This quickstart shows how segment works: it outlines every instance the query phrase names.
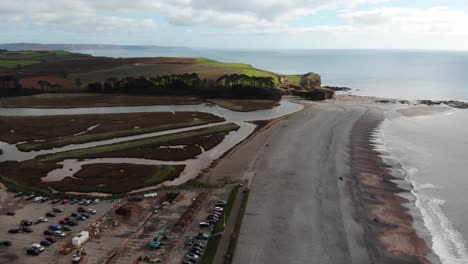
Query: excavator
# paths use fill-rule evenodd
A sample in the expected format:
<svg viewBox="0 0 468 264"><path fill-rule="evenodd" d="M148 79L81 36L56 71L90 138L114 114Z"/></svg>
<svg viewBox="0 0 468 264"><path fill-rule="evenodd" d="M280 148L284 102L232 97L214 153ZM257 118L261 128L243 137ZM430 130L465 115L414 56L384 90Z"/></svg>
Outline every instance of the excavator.
<svg viewBox="0 0 468 264"><path fill-rule="evenodd" d="M164 238L166 230L166 227L163 227L158 233L158 235L154 238L152 242L150 242L150 247L156 249L160 247L162 238Z"/></svg>

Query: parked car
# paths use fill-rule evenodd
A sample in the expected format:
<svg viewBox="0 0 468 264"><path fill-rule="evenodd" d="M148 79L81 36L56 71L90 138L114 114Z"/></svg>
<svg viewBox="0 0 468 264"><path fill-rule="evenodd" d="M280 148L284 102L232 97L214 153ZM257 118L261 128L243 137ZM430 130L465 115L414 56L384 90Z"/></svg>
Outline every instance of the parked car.
<svg viewBox="0 0 468 264"><path fill-rule="evenodd" d="M210 237L209 236L208 234L200 233L196 236L196 239L206 240Z"/></svg>
<svg viewBox="0 0 468 264"><path fill-rule="evenodd" d="M52 211L56 213L60 213L63 212L63 209L55 207L54 208L53 206Z"/></svg>
<svg viewBox="0 0 468 264"><path fill-rule="evenodd" d="M33 200L33 202L38 202L42 200L44 198L40 196L37 197L36 196Z"/></svg>
<svg viewBox="0 0 468 264"><path fill-rule="evenodd" d="M216 207L212 210L216 211L220 211L220 212L224 211L224 209L220 207Z"/></svg>
<svg viewBox="0 0 468 264"><path fill-rule="evenodd" d="M43 197L41 200L42 204L43 203L49 200L49 198L47 197Z"/></svg>
<svg viewBox="0 0 468 264"><path fill-rule="evenodd" d="M86 200L85 205L90 205L92 202L92 200Z"/></svg>
<svg viewBox="0 0 468 264"><path fill-rule="evenodd" d="M200 222L199 227L202 228L209 227L211 224L207 222Z"/></svg>
<svg viewBox="0 0 468 264"><path fill-rule="evenodd" d="M90 218L91 216L87 213L81 213L81 216L84 216L86 218Z"/></svg>
<svg viewBox="0 0 468 264"><path fill-rule="evenodd" d="M222 203L216 203L215 206L218 207L222 207L222 208L226 207L226 204Z"/></svg>
<svg viewBox="0 0 468 264"><path fill-rule="evenodd" d="M29 233L33 232L32 228L28 226L23 226L21 229L21 231L28 233Z"/></svg>
<svg viewBox="0 0 468 264"><path fill-rule="evenodd" d="M48 236L53 235L54 235L54 232L49 230L46 230L42 233L45 235L50 235Z"/></svg>
<svg viewBox="0 0 468 264"><path fill-rule="evenodd" d="M73 199L71 202L71 204L75 204L79 201L77 199Z"/></svg>
<svg viewBox="0 0 468 264"><path fill-rule="evenodd" d="M42 250L43 252L45 248L39 244L32 244L31 248L35 248L42 252Z"/></svg>
<svg viewBox="0 0 468 264"><path fill-rule="evenodd" d="M55 243L57 240L55 238L51 237L46 237L45 240L50 241L48 242Z"/></svg>
<svg viewBox="0 0 468 264"><path fill-rule="evenodd" d="M66 235L64 232L60 231L54 231L54 235L56 236L63 237Z"/></svg>
<svg viewBox="0 0 468 264"><path fill-rule="evenodd" d="M66 204L70 202L71 201L67 199L63 199L65 200L62 200L62 204Z"/></svg>
<svg viewBox="0 0 468 264"><path fill-rule="evenodd" d="M192 248L190 251L190 253L200 256L202 255L202 251L198 250L199 249Z"/></svg>
<svg viewBox="0 0 468 264"><path fill-rule="evenodd" d="M68 221L73 220L69 217L65 217L64 220L66 221Z"/></svg>
<svg viewBox="0 0 468 264"><path fill-rule="evenodd" d="M44 246L48 246L52 245L52 242L51 242L47 240L42 240L40 243L40 245Z"/></svg>
<svg viewBox="0 0 468 264"><path fill-rule="evenodd" d="M57 230L61 230L62 228L62 226L61 225L51 224L49 227L50 230L55 230L53 231Z"/></svg>
<svg viewBox="0 0 468 264"><path fill-rule="evenodd" d="M15 214L15 212L10 212L12 211L8 212L5 214L9 216L14 216Z"/></svg>
<svg viewBox="0 0 468 264"><path fill-rule="evenodd" d="M198 245L194 245L192 248L196 249L200 251L203 251L204 247L202 247Z"/></svg>
<svg viewBox="0 0 468 264"><path fill-rule="evenodd" d="M217 211L213 211L211 214L211 215L215 215L215 216L219 217L223 214L222 213Z"/></svg>
<svg viewBox="0 0 468 264"><path fill-rule="evenodd" d="M15 234L20 232L22 230L19 228L13 228L15 229L10 229L9 228L8 233Z"/></svg>
<svg viewBox="0 0 468 264"><path fill-rule="evenodd" d="M227 204L227 202L223 200L218 200L217 203L220 203Z"/></svg>
<svg viewBox="0 0 468 264"><path fill-rule="evenodd" d="M60 200L60 199L55 199L51 201L52 204L56 204L61 201Z"/></svg>
<svg viewBox="0 0 468 264"><path fill-rule="evenodd" d="M213 220L218 221L219 219L220 218L214 215L209 215L207 218L207 220Z"/></svg>
<svg viewBox="0 0 468 264"><path fill-rule="evenodd" d="M51 212L49 212L45 214L45 216L50 217L56 217L56 214Z"/></svg>
<svg viewBox="0 0 468 264"><path fill-rule="evenodd" d="M27 248L26 253L29 255L37 256L38 255L42 253L43 252L39 250L36 248L32 248L32 247L28 249Z"/></svg>
<svg viewBox="0 0 468 264"><path fill-rule="evenodd" d="M211 225L215 225L217 222L218 221L213 219L209 219L205 221Z"/></svg>
<svg viewBox="0 0 468 264"><path fill-rule="evenodd" d="M63 230L68 231L72 231L72 230L71 226L67 225L64 225L63 228Z"/></svg>
<svg viewBox="0 0 468 264"><path fill-rule="evenodd" d="M83 221L87 219L85 216L81 215L75 218L78 219L76 220Z"/></svg>
<svg viewBox="0 0 468 264"><path fill-rule="evenodd" d="M79 224L75 221L71 220L69 222L68 220L68 225L73 226L75 226Z"/></svg>
<svg viewBox="0 0 468 264"><path fill-rule="evenodd" d="M187 258L196 259L200 258L199 257L198 255L191 253L190 253L186 255Z"/></svg>
<svg viewBox="0 0 468 264"><path fill-rule="evenodd" d="M71 217L76 217L81 214L78 214L80 213L75 212L74 211L71 215Z"/></svg>
<svg viewBox="0 0 468 264"><path fill-rule="evenodd" d="M8 247L11 246L11 242L8 240L1 240L0 242L0 246Z"/></svg>
<svg viewBox="0 0 468 264"><path fill-rule="evenodd" d="M39 217L37 222L40 223L48 222L48 219L44 217Z"/></svg>
<svg viewBox="0 0 468 264"><path fill-rule="evenodd" d="M65 220L64 220L60 220L59 223L61 225L65 225L69 222Z"/></svg>
<svg viewBox="0 0 468 264"><path fill-rule="evenodd" d="M100 201L100 199L96 199L93 201L94 204L98 204Z"/></svg>
<svg viewBox="0 0 468 264"><path fill-rule="evenodd" d="M94 209L87 209L87 211L86 209L87 213L95 214L98 212Z"/></svg>
<svg viewBox="0 0 468 264"><path fill-rule="evenodd" d="M84 205L86 203L86 199L81 199L79 203L79 205Z"/></svg>
<svg viewBox="0 0 468 264"><path fill-rule="evenodd" d="M35 198L35 195L31 195L27 197L26 200L31 200Z"/></svg>
<svg viewBox="0 0 468 264"><path fill-rule="evenodd" d="M15 194L14 197L18 197L23 195L23 193L21 192L19 192Z"/></svg>
<svg viewBox="0 0 468 264"><path fill-rule="evenodd" d="M77 211L81 213L86 212L86 209L82 207L78 207Z"/></svg>
<svg viewBox="0 0 468 264"><path fill-rule="evenodd" d="M20 223L21 226L30 226L34 223L32 221L26 220L21 220Z"/></svg>

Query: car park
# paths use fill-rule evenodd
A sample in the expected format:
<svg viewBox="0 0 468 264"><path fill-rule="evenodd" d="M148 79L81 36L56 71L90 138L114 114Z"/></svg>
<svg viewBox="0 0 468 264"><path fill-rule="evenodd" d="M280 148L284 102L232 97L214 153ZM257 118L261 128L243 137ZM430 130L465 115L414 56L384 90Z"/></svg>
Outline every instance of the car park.
<svg viewBox="0 0 468 264"><path fill-rule="evenodd" d="M54 231L54 235L56 236L63 237L66 235L64 232L60 231Z"/></svg>

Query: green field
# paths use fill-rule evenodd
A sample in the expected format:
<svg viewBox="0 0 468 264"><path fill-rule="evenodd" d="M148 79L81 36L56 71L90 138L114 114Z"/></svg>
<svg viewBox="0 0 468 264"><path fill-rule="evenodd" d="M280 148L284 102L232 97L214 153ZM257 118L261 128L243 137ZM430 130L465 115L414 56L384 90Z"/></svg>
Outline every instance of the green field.
<svg viewBox="0 0 468 264"><path fill-rule="evenodd" d="M25 66L39 64L40 62L41 61L31 60L8 60L0 59L0 68L5 68L12 69L18 67L23 67Z"/></svg>
<svg viewBox="0 0 468 264"><path fill-rule="evenodd" d="M288 77L288 82L291 84L295 85L300 86L300 80L301 82L302 75L286 75L287 79Z"/></svg>
<svg viewBox="0 0 468 264"><path fill-rule="evenodd" d="M272 77L276 85L280 84L279 83L278 76L272 73L252 68L253 69L243 69L242 74L253 77L253 76L258 77Z"/></svg>
<svg viewBox="0 0 468 264"><path fill-rule="evenodd" d="M253 68L252 66L248 64L238 63L226 63L213 60L201 57L199 59L198 57L196 63L199 64L208 65L214 67L222 67L239 68L243 69L244 68L249 69Z"/></svg>

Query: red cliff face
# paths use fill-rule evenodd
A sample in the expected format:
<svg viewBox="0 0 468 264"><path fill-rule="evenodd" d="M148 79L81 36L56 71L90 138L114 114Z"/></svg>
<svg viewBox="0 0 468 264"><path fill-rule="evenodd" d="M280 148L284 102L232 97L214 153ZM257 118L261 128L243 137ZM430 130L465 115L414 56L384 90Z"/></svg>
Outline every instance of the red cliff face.
<svg viewBox="0 0 468 264"><path fill-rule="evenodd" d="M310 72L302 76L300 84L303 88L309 89L319 87L321 87L321 76L317 74Z"/></svg>

